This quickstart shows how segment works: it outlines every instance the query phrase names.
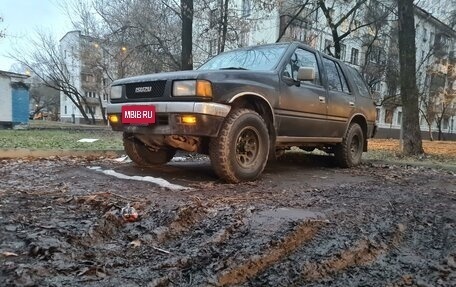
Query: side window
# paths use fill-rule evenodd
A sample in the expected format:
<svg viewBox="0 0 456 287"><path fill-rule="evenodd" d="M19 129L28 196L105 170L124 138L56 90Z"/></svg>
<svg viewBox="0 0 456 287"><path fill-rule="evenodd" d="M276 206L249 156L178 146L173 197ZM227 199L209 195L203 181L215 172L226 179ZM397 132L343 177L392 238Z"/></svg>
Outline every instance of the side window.
<svg viewBox="0 0 456 287"><path fill-rule="evenodd" d="M289 77L297 80L297 76L299 67L313 67L315 70L315 80L312 82L307 82L317 85L321 85L320 74L315 54L312 52L302 49L298 48L292 55L289 62L285 67L283 72L283 76Z"/></svg>
<svg viewBox="0 0 456 287"><path fill-rule="evenodd" d="M350 93L350 89L349 89L345 75L342 70L339 64L337 62L336 65L342 84L343 92L348 93Z"/></svg>
<svg viewBox="0 0 456 287"><path fill-rule="evenodd" d="M353 68L350 67L350 71L353 77L353 79L355 83L358 88L360 95L364 97L371 97L367 86L361 75L360 75L358 71Z"/></svg>
<svg viewBox="0 0 456 287"><path fill-rule="evenodd" d="M323 64L325 68L328 80L328 85L330 90L344 91L343 90L342 85L337 68L335 62L325 58L323 58Z"/></svg>

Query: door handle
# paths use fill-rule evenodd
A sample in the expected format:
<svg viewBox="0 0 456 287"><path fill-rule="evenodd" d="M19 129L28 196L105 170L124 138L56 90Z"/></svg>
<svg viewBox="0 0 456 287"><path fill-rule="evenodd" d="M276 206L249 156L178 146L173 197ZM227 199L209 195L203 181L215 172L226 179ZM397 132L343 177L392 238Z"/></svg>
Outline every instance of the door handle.
<svg viewBox="0 0 456 287"><path fill-rule="evenodd" d="M326 102L326 98L322 96L317 97L319 98L319 102L321 103L325 103Z"/></svg>
<svg viewBox="0 0 456 287"><path fill-rule="evenodd" d="M355 103L350 101L349 104L350 107L355 107Z"/></svg>

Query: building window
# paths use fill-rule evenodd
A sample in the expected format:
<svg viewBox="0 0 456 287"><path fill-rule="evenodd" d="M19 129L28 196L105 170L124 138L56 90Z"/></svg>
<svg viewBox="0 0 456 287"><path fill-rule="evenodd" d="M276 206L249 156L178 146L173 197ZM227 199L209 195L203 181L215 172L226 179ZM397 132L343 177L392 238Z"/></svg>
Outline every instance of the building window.
<svg viewBox="0 0 456 287"><path fill-rule="evenodd" d="M376 108L376 122L379 122L380 120L380 115L381 111L380 108Z"/></svg>
<svg viewBox="0 0 456 287"><path fill-rule="evenodd" d="M428 32L426 28L423 28L423 42L426 42L427 40L427 32Z"/></svg>
<svg viewBox="0 0 456 287"><path fill-rule="evenodd" d="M217 53L217 40L215 39L211 39L209 42L209 55L212 56L216 55Z"/></svg>
<svg viewBox="0 0 456 287"><path fill-rule="evenodd" d="M402 121L402 113L400 110L397 115L397 125L401 125Z"/></svg>
<svg viewBox="0 0 456 287"><path fill-rule="evenodd" d="M247 17L251 15L251 0L242 0L242 17Z"/></svg>
<svg viewBox="0 0 456 287"><path fill-rule="evenodd" d="M445 117L442 122L442 129L444 130L448 129L449 125L449 118L447 117Z"/></svg>
<svg viewBox="0 0 456 287"><path fill-rule="evenodd" d="M64 113L67 114L67 106L65 104L64 109Z"/></svg>
<svg viewBox="0 0 456 287"><path fill-rule="evenodd" d="M346 57L346 48L345 44L340 44L340 59L341 61L345 61Z"/></svg>
<svg viewBox="0 0 456 287"><path fill-rule="evenodd" d="M242 28L240 34L239 39L240 37L239 42L240 46L243 47L248 46L249 42L249 32L248 28L244 28L246 27Z"/></svg>
<svg viewBox="0 0 456 287"><path fill-rule="evenodd" d="M331 54L331 50L332 42L331 40L326 39L324 45L324 52L328 54Z"/></svg>
<svg viewBox="0 0 456 287"><path fill-rule="evenodd" d="M375 63L381 63L382 56L382 52L380 48L376 46L373 46L368 56L369 57L369 61Z"/></svg>
<svg viewBox="0 0 456 287"><path fill-rule="evenodd" d="M209 12L209 27L210 29L214 28L217 24L217 9L211 9Z"/></svg>
<svg viewBox="0 0 456 287"><path fill-rule="evenodd" d="M393 110L391 110L387 109L386 111L385 109L385 115L384 122L388 124L392 124L393 112Z"/></svg>
<svg viewBox="0 0 456 287"><path fill-rule="evenodd" d="M351 53L351 57L350 62L351 64L358 65L358 62L359 50L355 48L352 48Z"/></svg>

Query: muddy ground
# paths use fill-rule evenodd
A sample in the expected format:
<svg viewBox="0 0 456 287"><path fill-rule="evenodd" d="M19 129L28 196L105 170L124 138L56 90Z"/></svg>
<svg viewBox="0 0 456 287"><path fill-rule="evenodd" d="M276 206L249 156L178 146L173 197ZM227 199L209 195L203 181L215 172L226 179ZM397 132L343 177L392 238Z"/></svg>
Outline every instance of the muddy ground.
<svg viewBox="0 0 456 287"><path fill-rule="evenodd" d="M61 158L26 160L0 160L0 286L456 286L456 176L455 171L367 162L354 169L333 168L331 158L306 156L290 152L282 160L268 166L261 179L255 182L232 185L218 182L205 158L181 157L163 168L139 169L128 163L96 158ZM170 189L150 182L116 178L108 170L129 176L150 176L164 179L173 184ZM140 213L137 221L129 222L122 218L120 211L128 203Z"/></svg>

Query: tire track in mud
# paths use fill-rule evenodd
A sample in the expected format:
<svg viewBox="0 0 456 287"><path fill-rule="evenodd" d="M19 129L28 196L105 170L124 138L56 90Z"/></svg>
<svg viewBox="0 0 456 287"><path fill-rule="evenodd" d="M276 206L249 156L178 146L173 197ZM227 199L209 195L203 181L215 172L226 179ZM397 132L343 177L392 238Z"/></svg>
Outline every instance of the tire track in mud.
<svg viewBox="0 0 456 287"><path fill-rule="evenodd" d="M195 241L202 240L196 244L197 246L177 256L172 256L154 267L156 270L167 270L167 274L163 276L156 278L148 284L149 287L168 286L172 284L174 286L184 285L191 286L191 283L179 281L185 274L190 277L195 276L193 267L204 266L215 263L218 259L218 249L222 245L227 243L233 236L237 236L249 226L249 219L252 215L251 209L247 208L235 212L230 208L227 213L209 219L209 224L223 221L223 217L229 221L224 224L212 234L206 238L195 238ZM217 282L208 274L212 273L209 268L202 272L205 274L195 274L209 285L215 284ZM221 208L223 211L225 208Z"/></svg>
<svg viewBox="0 0 456 287"><path fill-rule="evenodd" d="M297 226L294 230L283 238L279 243L263 252L263 254L252 256L243 263L237 266L222 272L217 277L218 285L222 286L242 284L259 274L275 263L281 260L292 252L293 252L301 246L307 241L311 240L323 224L323 222L309 221L304 221Z"/></svg>
<svg viewBox="0 0 456 287"><path fill-rule="evenodd" d="M163 244L181 235L190 231L192 227L197 225L205 219L213 210L206 206L200 204L196 205L187 205L180 207L176 215L172 221L166 225L155 228L152 233L156 236L156 244Z"/></svg>
<svg viewBox="0 0 456 287"><path fill-rule="evenodd" d="M303 267L302 276L305 281L314 281L326 278L330 276L352 267L357 266L367 265L377 260L380 256L385 254L393 248L396 248L402 241L406 228L404 224L398 224L395 230L388 241L389 242L380 242L380 244L374 244L368 240L362 240L350 248L344 250L328 259L318 262L313 262L309 263Z"/></svg>

